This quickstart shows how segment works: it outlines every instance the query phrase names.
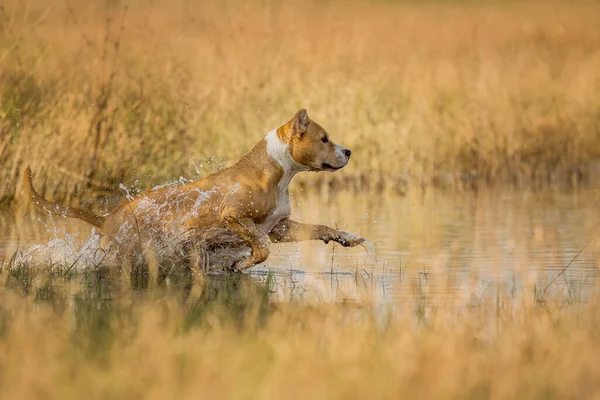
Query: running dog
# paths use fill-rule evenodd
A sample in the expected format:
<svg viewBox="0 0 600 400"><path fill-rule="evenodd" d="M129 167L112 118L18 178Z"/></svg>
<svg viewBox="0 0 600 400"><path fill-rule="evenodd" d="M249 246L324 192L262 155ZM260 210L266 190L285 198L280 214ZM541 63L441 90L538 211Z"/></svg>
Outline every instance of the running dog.
<svg viewBox="0 0 600 400"><path fill-rule="evenodd" d="M36 192L32 184L31 171L28 167L24 175L23 188L30 202L47 213L80 219L98 228L104 236L104 240L124 246L130 236L155 237L175 232L179 235L211 228L223 228L237 237L251 252L230 267L235 270L243 270L264 262L269 256L268 239L275 243L308 240L334 241L346 247L359 245L366 240L362 237L321 225L303 224L290 219L291 209L288 187L291 180L299 171L336 171L347 165L352 151L332 141L326 131L316 122L310 119L305 109L301 109L284 125L268 133L250 152L234 165L194 182L179 186L171 186L147 191L125 201L106 215L101 216L84 209L68 207L47 201Z"/></svg>

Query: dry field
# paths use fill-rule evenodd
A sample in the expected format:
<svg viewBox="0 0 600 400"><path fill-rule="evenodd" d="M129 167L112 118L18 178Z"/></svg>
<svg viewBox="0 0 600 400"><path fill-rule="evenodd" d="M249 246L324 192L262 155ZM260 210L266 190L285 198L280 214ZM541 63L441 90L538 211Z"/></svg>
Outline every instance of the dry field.
<svg viewBox="0 0 600 400"><path fill-rule="evenodd" d="M360 398L529 399L590 399L599 397L600 315L595 298L589 303L545 296L533 287L516 294L500 290L468 308L455 308L451 300L427 302L416 287L414 303L377 307L366 299L360 303L303 305L269 303L267 288L252 288L243 282L197 285L185 306L161 291L150 293L110 290L106 282L89 276L87 286L76 290L56 278L36 287L23 286L23 276L8 279L0 307L0 398L114 399L225 398L356 399Z"/></svg>
<svg viewBox="0 0 600 400"><path fill-rule="evenodd" d="M577 185L594 176L600 154L600 4L590 1L558 2L492 2L288 1L133 1L5 0L0 10L0 196L5 203L13 201L23 169L28 163L36 173L36 183L48 197L76 203L119 191L119 183L137 190L183 177L193 178L236 160L267 132L288 119L301 106L329 130L334 139L355 150L352 162L344 172L299 178L308 187L329 183L358 188L388 188L402 192L414 185L436 184L451 187L470 187L478 183L509 183L521 186Z"/></svg>

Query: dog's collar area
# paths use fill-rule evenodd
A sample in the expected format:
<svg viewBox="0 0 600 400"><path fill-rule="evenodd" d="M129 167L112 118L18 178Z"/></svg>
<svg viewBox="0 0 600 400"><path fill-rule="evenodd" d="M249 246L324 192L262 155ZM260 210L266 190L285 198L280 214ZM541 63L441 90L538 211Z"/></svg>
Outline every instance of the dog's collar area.
<svg viewBox="0 0 600 400"><path fill-rule="evenodd" d="M289 144L282 142L277 134L277 129L270 131L265 137L265 139L267 146L267 154L277 162L284 170L284 174L296 174L297 172L310 170L310 168L299 163L293 158L289 149Z"/></svg>

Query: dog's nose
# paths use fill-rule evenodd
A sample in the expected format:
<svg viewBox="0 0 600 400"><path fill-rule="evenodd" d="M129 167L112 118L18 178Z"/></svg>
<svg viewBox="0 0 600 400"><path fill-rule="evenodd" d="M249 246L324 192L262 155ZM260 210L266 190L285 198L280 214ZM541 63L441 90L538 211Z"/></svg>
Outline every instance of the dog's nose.
<svg viewBox="0 0 600 400"><path fill-rule="evenodd" d="M348 149L344 149L343 152L348 159L350 158L352 152L350 152L352 151Z"/></svg>

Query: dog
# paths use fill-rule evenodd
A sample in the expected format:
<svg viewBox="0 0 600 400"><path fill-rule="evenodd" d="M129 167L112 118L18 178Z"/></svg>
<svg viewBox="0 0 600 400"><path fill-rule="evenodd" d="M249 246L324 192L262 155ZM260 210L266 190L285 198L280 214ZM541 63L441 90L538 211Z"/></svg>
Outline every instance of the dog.
<svg viewBox="0 0 600 400"><path fill-rule="evenodd" d="M30 202L46 213L81 219L99 229L104 236L105 244L116 244L121 248L126 247L131 251L141 251L140 247L128 246L127 242L132 236L147 239L146 244L151 244L151 238L168 236L173 237L183 237L192 242L197 232L205 232L215 228L233 235L251 251L229 267L240 272L267 260L269 253L269 241L276 243L309 240L334 241L346 247L359 245L365 241L363 237L321 225L310 225L291 220L291 207L288 189L291 180L297 173L305 171L336 171L347 165L352 151L333 142L323 127L308 117L306 109L300 109L291 120L266 135L251 151L235 164L194 182L179 186L170 186L147 191L125 201L106 215L97 215L87 210L69 207L47 201L36 192L32 184L31 170L27 166L23 183L25 193Z"/></svg>

